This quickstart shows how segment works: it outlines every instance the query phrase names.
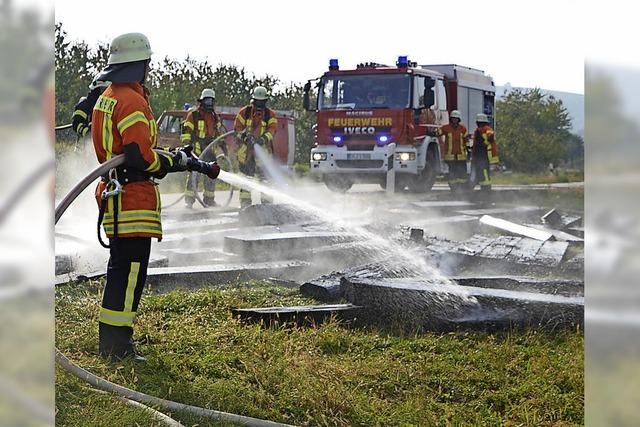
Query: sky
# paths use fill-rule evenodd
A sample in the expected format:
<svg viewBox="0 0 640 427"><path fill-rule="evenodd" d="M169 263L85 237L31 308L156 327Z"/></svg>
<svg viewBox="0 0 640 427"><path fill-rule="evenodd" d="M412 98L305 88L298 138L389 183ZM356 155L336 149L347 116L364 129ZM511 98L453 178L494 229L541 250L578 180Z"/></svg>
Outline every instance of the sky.
<svg viewBox="0 0 640 427"><path fill-rule="evenodd" d="M329 58L338 58L342 69L354 67L356 63L371 61L393 65L398 55L405 55L421 64L455 63L481 69L492 75L497 85L536 87L584 94L584 57L610 62L640 66L640 58L628 51L625 44L611 43L611 37L601 37L612 28L624 35L635 27L634 13L622 13L617 0L607 2L611 7L599 8L584 1L564 0L513 1L501 0L459 0L451 1L411 0L326 0L310 1L268 0L162 2L142 0L110 0L107 7L70 0L55 1L56 22L61 22L71 38L94 44L98 42L108 43L113 37L126 32L141 32L149 36L155 60L167 56L179 59L189 56L214 63L236 64L259 76L266 73L277 76L283 82L302 82L320 75L326 70Z"/></svg>

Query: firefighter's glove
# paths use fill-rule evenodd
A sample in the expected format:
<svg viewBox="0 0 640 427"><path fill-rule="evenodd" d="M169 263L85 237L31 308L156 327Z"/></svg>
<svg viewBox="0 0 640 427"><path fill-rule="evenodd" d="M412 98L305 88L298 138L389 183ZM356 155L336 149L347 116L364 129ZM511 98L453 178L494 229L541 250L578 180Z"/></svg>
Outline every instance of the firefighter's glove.
<svg viewBox="0 0 640 427"><path fill-rule="evenodd" d="M246 130L245 130L241 132L236 132L235 136L237 140L243 142L246 140L247 134Z"/></svg>
<svg viewBox="0 0 640 427"><path fill-rule="evenodd" d="M261 136L261 137L257 139L257 144L264 147L267 143L267 139L263 136Z"/></svg>
<svg viewBox="0 0 640 427"><path fill-rule="evenodd" d="M180 151L184 153L187 157L191 157L191 155L193 151L194 148L192 144L188 144L178 148L177 151Z"/></svg>
<svg viewBox="0 0 640 427"><path fill-rule="evenodd" d="M90 103L86 97L82 97L79 101L74 107L74 112L72 116L72 127L79 137L83 137L87 134L90 129L90 119L93 107Z"/></svg>
<svg viewBox="0 0 640 427"><path fill-rule="evenodd" d="M210 178L213 179L217 178L220 172L220 168L216 162L206 162L192 158L187 159L187 170L198 172L206 175Z"/></svg>
<svg viewBox="0 0 640 427"><path fill-rule="evenodd" d="M183 150L177 150L172 153L171 158L172 156L173 167L175 171L183 171L187 170L189 155Z"/></svg>

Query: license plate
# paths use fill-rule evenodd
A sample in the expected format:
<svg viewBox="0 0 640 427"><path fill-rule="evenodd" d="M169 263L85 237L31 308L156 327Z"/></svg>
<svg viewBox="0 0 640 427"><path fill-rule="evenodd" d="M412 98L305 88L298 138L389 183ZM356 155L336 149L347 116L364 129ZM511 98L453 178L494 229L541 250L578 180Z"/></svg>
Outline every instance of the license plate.
<svg viewBox="0 0 640 427"><path fill-rule="evenodd" d="M347 155L347 159L350 160L370 160L371 158L371 154L369 153L348 153Z"/></svg>

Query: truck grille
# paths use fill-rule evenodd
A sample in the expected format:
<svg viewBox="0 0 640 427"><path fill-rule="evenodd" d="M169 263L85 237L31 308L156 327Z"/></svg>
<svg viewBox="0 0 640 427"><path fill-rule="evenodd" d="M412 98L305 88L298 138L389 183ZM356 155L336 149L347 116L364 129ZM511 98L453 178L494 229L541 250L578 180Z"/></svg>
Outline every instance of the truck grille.
<svg viewBox="0 0 640 427"><path fill-rule="evenodd" d="M337 167L342 168L382 168L384 161L382 160L336 160L335 163Z"/></svg>
<svg viewBox="0 0 640 427"><path fill-rule="evenodd" d="M347 151L373 151L375 146L375 144L347 144L346 147L347 147Z"/></svg>

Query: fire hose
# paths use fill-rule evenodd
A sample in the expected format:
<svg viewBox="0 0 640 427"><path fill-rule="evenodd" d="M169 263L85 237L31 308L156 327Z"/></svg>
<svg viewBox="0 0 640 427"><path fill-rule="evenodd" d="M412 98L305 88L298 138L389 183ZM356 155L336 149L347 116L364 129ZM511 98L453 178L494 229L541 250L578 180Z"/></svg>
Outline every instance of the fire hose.
<svg viewBox="0 0 640 427"><path fill-rule="evenodd" d="M58 365L70 373L101 390L106 391L136 402L175 412L182 412L201 417L230 422L240 425L262 427L287 426L280 423L195 406L172 401L142 393L111 382L88 371L75 364L69 359L56 347L55 352L55 358ZM55 210L55 225L59 221L63 214L84 189L111 169L124 164L124 155L120 154L97 167L74 186L59 203Z"/></svg>

